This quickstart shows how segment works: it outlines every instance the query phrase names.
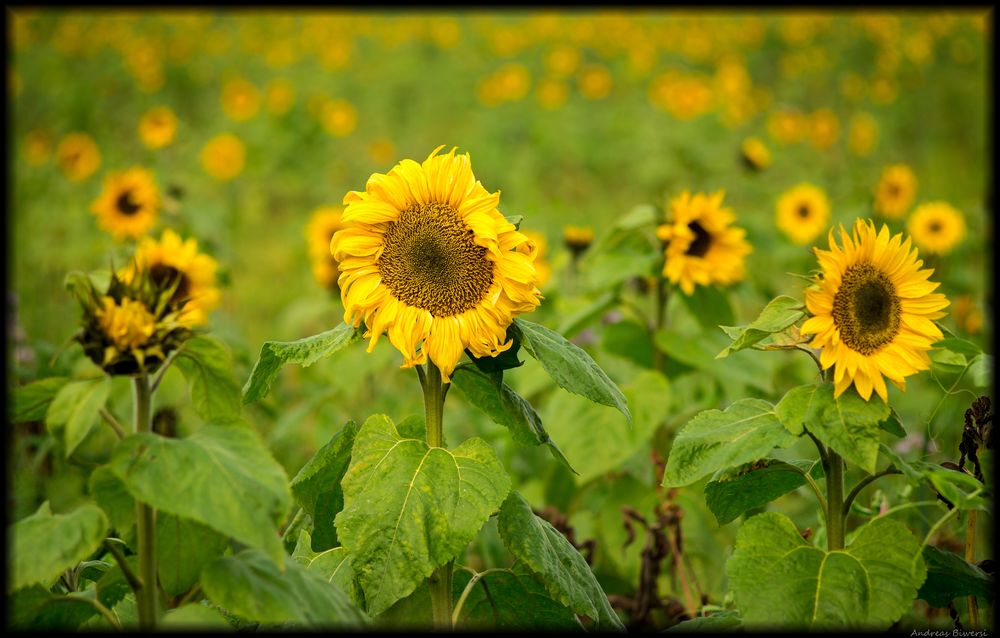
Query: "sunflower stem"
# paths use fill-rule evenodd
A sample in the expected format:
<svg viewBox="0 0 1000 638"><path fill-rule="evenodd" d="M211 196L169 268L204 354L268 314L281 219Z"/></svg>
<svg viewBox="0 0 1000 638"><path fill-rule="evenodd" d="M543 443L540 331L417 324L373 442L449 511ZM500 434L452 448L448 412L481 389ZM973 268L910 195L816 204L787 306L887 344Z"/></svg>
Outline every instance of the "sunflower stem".
<svg viewBox="0 0 1000 638"><path fill-rule="evenodd" d="M662 349L656 345L656 335L664 326L666 315L666 309L669 293L666 280L661 276L656 277L655 298L655 317L652 334L654 361L654 368L661 373L665 373L666 357Z"/></svg>
<svg viewBox="0 0 1000 638"><path fill-rule="evenodd" d="M142 585L136 593L140 630L151 630L156 627L157 577L155 550L155 513L152 507L136 500L136 516L139 563L139 577ZM148 433L152 431L151 422L151 388L148 375L143 373L133 378L135 426L136 433Z"/></svg>
<svg viewBox="0 0 1000 638"><path fill-rule="evenodd" d="M440 369L428 358L426 373L423 377L423 388L425 413L426 441L430 447L444 447L443 422L443 407L446 389L443 383ZM448 629L452 627L452 583L453 559L436 569L431 575L428 581L430 591L433 622L434 627L440 629Z"/></svg>
<svg viewBox="0 0 1000 638"><path fill-rule="evenodd" d="M844 509L843 476L844 464L840 455L831 448L827 448L827 509L826 513L827 519L827 543L829 551L842 550L844 546L844 527L845 520Z"/></svg>

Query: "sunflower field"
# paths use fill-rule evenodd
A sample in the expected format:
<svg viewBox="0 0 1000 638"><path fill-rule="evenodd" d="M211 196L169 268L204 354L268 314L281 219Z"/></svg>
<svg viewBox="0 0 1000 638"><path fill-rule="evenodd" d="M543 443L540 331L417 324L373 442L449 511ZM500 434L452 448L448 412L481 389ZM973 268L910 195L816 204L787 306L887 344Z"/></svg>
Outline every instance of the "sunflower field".
<svg viewBox="0 0 1000 638"><path fill-rule="evenodd" d="M8 8L7 488L6 627L13 630L236 630L889 631L917 635L989 635L994 629L992 386L991 10L613 10L327 11L87 10Z"/></svg>

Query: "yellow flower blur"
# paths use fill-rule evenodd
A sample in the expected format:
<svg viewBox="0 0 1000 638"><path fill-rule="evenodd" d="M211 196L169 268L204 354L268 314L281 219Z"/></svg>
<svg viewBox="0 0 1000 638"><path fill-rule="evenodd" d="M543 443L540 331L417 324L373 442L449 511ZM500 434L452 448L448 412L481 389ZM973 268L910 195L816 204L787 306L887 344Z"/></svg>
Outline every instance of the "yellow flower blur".
<svg viewBox="0 0 1000 638"><path fill-rule="evenodd" d="M777 203L776 210L776 224L795 244L804 245L810 243L826 228L830 217L830 205L825 193L817 187L810 184L801 184L782 194Z"/></svg>
<svg viewBox="0 0 1000 638"><path fill-rule="evenodd" d="M139 121L138 130L140 138L146 147L153 149L158 149L170 145L174 139L177 127L177 118L173 111L165 106L159 106L151 109L144 114Z"/></svg>
<svg viewBox="0 0 1000 638"><path fill-rule="evenodd" d="M246 151L243 142L237 137L230 133L223 133L212 138L203 148L201 154L201 162L204 169L210 176L220 181L226 181L234 178L242 172L245 165Z"/></svg>
<svg viewBox="0 0 1000 638"><path fill-rule="evenodd" d="M82 181L93 175L98 169L101 163L101 155L97 146L91 137L83 133L71 133L63 138L59 143L56 153L57 162L66 177L71 181L77 182Z"/></svg>
<svg viewBox="0 0 1000 638"><path fill-rule="evenodd" d="M255 116L260 106L260 93L256 86L247 80L241 78L237 78L228 81L223 87L221 101L224 112L231 119L235 121L243 121L248 120Z"/></svg>
<svg viewBox="0 0 1000 638"><path fill-rule="evenodd" d="M931 253L944 255L950 252L964 237L966 233L966 226L962 213L948 203L941 201L923 203L915 209L909 218L907 224L907 230L915 243L920 249Z"/></svg>
<svg viewBox="0 0 1000 638"><path fill-rule="evenodd" d="M898 219L904 216L915 198L917 187L917 180L911 169L905 165L899 164L886 167L883 171L874 191L874 207L876 212L889 219Z"/></svg>
<svg viewBox="0 0 1000 638"><path fill-rule="evenodd" d="M141 167L133 167L125 171L110 173L105 177L103 189L100 195L92 204L91 210L97 216L99 227L112 234L115 241L121 241L127 237L138 238L146 234L156 222L159 212L160 198L155 179L150 171Z"/></svg>
<svg viewBox="0 0 1000 638"><path fill-rule="evenodd" d="M105 334L119 351L124 352L145 344L150 338L154 332L156 325L155 317L151 314L142 302L126 298L122 299L121 305L115 303L115 299L105 295L102 299L103 307L96 311L98 322Z"/></svg>
<svg viewBox="0 0 1000 638"><path fill-rule="evenodd" d="M318 283L325 288L332 290L338 290L337 281L339 274L337 263L331 252L331 240L336 231L341 228L342 206L324 206L316 209L312 214L306 228L307 247L313 274Z"/></svg>

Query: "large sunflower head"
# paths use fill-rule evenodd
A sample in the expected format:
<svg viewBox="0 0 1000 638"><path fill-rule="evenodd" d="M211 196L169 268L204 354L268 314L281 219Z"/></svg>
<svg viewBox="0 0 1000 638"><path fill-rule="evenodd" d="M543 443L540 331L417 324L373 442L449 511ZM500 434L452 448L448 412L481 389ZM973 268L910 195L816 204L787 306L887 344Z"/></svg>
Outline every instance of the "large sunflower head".
<svg viewBox="0 0 1000 638"><path fill-rule="evenodd" d="M802 326L801 333L815 335L810 346L821 349L820 361L824 370L834 366L835 396L839 396L853 383L862 397L868 401L873 390L886 402L887 393L883 375L905 391L905 377L929 367L930 360L927 354L933 343L942 338L942 333L932 321L946 315L942 311L949 303L943 294L933 292L940 284L929 281L932 269L921 269L923 261L917 259L917 249L911 249L911 240L899 234L891 236L885 224L877 233L873 223L858 219L851 235L841 226L841 245L837 244L832 228L829 234L830 250L814 249L823 272L815 284L806 290L806 306L812 316Z"/></svg>
<svg viewBox="0 0 1000 638"><path fill-rule="evenodd" d="M141 167L134 167L124 171L111 173L105 178L103 190L91 207L92 212L97 215L99 226L113 235L115 241L120 241L127 237L137 238L146 234L156 221L160 202L158 188L151 172Z"/></svg>
<svg viewBox="0 0 1000 638"><path fill-rule="evenodd" d="M917 185L916 177L908 166L900 164L886 167L883 171L874 191L874 206L876 212L889 219L898 219L903 216L912 203L916 193Z"/></svg>
<svg viewBox="0 0 1000 638"><path fill-rule="evenodd" d="M306 236L308 247L308 252L314 276L323 287L334 291L338 290L337 280L339 273L339 269L330 249L332 237L341 226L342 206L323 206L316 209L312 214L306 228Z"/></svg>
<svg viewBox="0 0 1000 638"><path fill-rule="evenodd" d="M946 202L939 201L922 204L914 210L907 223L907 229L914 242L920 249L936 254L947 254L963 239L966 233L965 222L961 212Z"/></svg>
<svg viewBox="0 0 1000 638"><path fill-rule="evenodd" d="M776 214L776 221L779 228L795 243L801 245L808 244L826 228L830 217L830 204L824 192L817 187L810 184L800 184L782 194L777 203Z"/></svg>
<svg viewBox="0 0 1000 638"><path fill-rule="evenodd" d="M370 352L383 333L403 355L405 368L431 361L439 367L446 382L466 348L476 357L495 356L512 346L505 333L515 315L534 310L541 301L530 241L498 211L499 193L489 193L473 175L469 155L439 154L440 146L421 164L409 159L401 161L386 174L372 174L364 192L351 191L344 197L343 228L334 235L330 248L340 267L339 281L346 322L356 326L365 321Z"/></svg>
<svg viewBox="0 0 1000 638"><path fill-rule="evenodd" d="M172 230L166 229L159 240L151 237L143 238L137 248L133 262L119 274L126 284L134 280L138 272L147 273L153 285L161 290L170 291L169 304L179 309L178 322L189 328L207 323L207 313L218 305L220 294L216 285L217 262L212 257L198 252L197 240L191 238L184 240Z"/></svg>
<svg viewBox="0 0 1000 638"><path fill-rule="evenodd" d="M693 294L695 285L730 284L740 280L744 275L744 258L753 250L745 240L745 230L731 225L735 218L731 210L721 206L724 195L722 191L709 195L699 193L692 195L686 191L671 201L668 222L657 228L657 236L665 242L665 260L663 275L674 284L679 284L685 294Z"/></svg>

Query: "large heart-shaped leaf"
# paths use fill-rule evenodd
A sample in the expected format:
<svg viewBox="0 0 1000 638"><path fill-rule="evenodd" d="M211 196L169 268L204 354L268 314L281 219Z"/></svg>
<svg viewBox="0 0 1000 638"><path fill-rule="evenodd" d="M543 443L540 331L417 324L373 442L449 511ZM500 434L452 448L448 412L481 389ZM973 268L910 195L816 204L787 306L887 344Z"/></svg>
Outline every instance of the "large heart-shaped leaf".
<svg viewBox="0 0 1000 638"><path fill-rule="evenodd" d="M46 500L35 513L9 526L7 532L13 543L11 549L11 576L8 582L8 592L33 584L49 585L66 569L72 567L95 551L105 536L108 526L108 521L102 510L94 504L86 504L67 514L53 515Z"/></svg>
<svg viewBox="0 0 1000 638"><path fill-rule="evenodd" d="M369 613L375 616L410 593L436 569L458 555L503 501L510 488L510 480L489 445L477 438L470 439L454 450L429 446L425 441L400 435L392 421L384 415L373 415L363 425L354 442L350 466L342 482L346 506L335 518L339 539L348 552L363 588Z"/></svg>

